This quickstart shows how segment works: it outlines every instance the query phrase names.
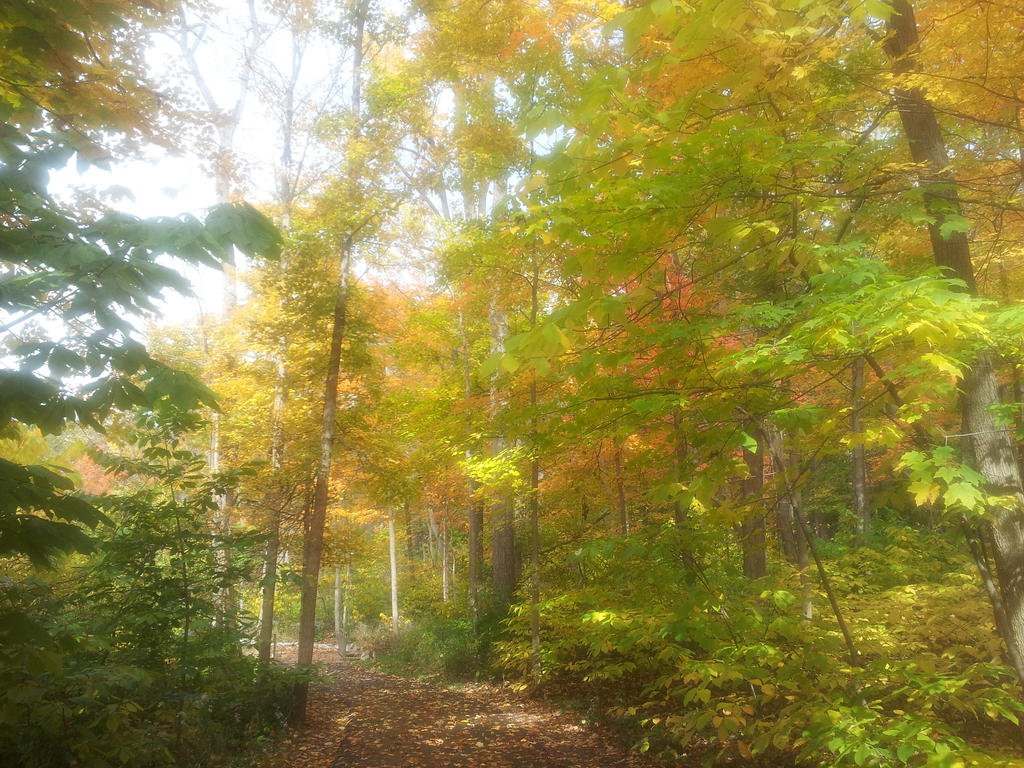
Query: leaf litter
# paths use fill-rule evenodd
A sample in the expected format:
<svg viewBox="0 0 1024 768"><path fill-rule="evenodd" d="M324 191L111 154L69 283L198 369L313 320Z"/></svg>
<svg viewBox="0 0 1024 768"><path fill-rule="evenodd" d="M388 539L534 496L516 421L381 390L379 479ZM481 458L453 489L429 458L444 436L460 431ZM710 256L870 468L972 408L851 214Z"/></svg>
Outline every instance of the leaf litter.
<svg viewBox="0 0 1024 768"><path fill-rule="evenodd" d="M613 736L571 713L564 713L498 685L475 683L454 689L386 674L351 664L340 664L333 652L319 651L317 661L326 662L329 674L311 688L306 727L287 736L269 768L652 768L659 764L651 757L621 747Z"/></svg>

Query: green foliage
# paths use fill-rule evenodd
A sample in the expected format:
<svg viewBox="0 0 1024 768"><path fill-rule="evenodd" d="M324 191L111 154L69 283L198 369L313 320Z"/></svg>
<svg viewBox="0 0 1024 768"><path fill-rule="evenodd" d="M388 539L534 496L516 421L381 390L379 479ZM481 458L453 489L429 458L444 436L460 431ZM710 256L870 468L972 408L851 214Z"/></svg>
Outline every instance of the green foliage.
<svg viewBox="0 0 1024 768"><path fill-rule="evenodd" d="M1012 505L1017 502L1012 495L999 495L985 490L982 476L974 469L958 461L955 447L946 445L934 448L930 452L910 451L904 454L898 465L898 469L905 470L909 476L908 492L913 495L915 503L919 506L933 505L941 500L941 506L952 520L962 517L970 519L984 517L989 509L1007 504Z"/></svg>
<svg viewBox="0 0 1024 768"><path fill-rule="evenodd" d="M842 572L860 576L839 585L866 663L852 668L830 615L808 622L800 616L798 599L785 587L791 578L781 566L766 579L749 584L725 566L729 558L710 558L698 573L687 567L681 553L699 542L669 527L654 535L586 545L579 555L579 566L587 575L586 584L553 594L541 603L542 639L540 686L553 695L587 702L614 720L632 725L638 745L676 755L705 747L708 760L755 756L774 765L795 758L802 764L819 765L823 754L831 766L964 765L980 754L964 740L979 721L1015 725L1022 709L1012 693L1012 677L989 655L975 653L980 641L998 647L985 624L985 607L971 581L967 563L938 538L923 538L907 529L894 529L885 550L849 550L836 561ZM509 622L510 638L497 644L501 667L524 680L532 679L527 607L520 604ZM923 630L915 616L927 615L947 624L949 612L969 613L962 638L933 626ZM912 589L913 598L901 615L893 591ZM894 584L888 563L903 564L902 588ZM944 569L935 551L950 553Z"/></svg>
<svg viewBox="0 0 1024 768"><path fill-rule="evenodd" d="M476 679L489 674L488 642L474 637L472 624L467 617L457 618L424 618L405 627L397 640L389 637L388 641L378 653L375 664L386 672L422 678L449 681L458 681ZM493 618L483 624L497 629L497 622ZM491 633L484 631L484 638Z"/></svg>
<svg viewBox="0 0 1024 768"><path fill-rule="evenodd" d="M202 457L187 450L180 426L149 414L140 418L138 440L129 457L104 457L108 468L136 478L136 489L97 500L112 525L95 538L95 552L73 564L65 564L60 578L49 583L8 570L0 613L4 619L0 654L0 708L5 726L0 737L0 758L6 764L53 767L74 761L83 766L214 765L256 736L281 725L286 717L294 675L259 663L241 653L244 625L227 621L215 598L223 587L241 578L247 567L245 557L257 542L250 537L214 538L207 527L214 491L225 488L226 478L206 478ZM229 568L217 555L227 546L235 552Z"/></svg>
<svg viewBox="0 0 1024 768"><path fill-rule="evenodd" d="M205 223L191 216L145 220L112 212L91 219L61 207L46 191L49 172L64 165L74 152L62 136L40 132L25 136L9 128L0 135L0 208L17 226L6 226L0 238L0 311L8 337L6 353L11 362L0 374L0 435L11 437L18 426L38 427L44 434L57 434L73 423L101 431L110 414L135 408L192 410L215 405L214 394L194 377L154 359L137 339L137 321L153 312L164 289L189 292L187 280L157 258L169 253L187 263L217 266L235 244L247 252L275 252L279 239L270 221L249 206L232 204L212 209ZM21 466L5 461L0 468L0 554L24 553L44 565L58 552L87 550L87 537L73 525L95 526L102 518L87 502L75 496L71 484L50 468Z"/></svg>

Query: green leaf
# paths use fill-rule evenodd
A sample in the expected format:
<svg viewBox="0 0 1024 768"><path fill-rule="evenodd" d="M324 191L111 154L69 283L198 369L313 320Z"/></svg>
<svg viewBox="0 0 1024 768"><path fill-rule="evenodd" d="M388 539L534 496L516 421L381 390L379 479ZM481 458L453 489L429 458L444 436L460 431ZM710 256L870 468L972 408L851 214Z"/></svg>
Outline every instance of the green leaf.
<svg viewBox="0 0 1024 768"><path fill-rule="evenodd" d="M917 749L913 743L909 741L904 741L898 745L896 752L897 758L902 762L908 762L909 758L915 755L917 751Z"/></svg>
<svg viewBox="0 0 1024 768"><path fill-rule="evenodd" d="M758 449L758 443L756 439L744 431L740 433L741 437L741 446L746 450L752 453L756 453Z"/></svg>
<svg viewBox="0 0 1024 768"><path fill-rule="evenodd" d="M966 233L970 231L971 225L969 220L958 214L949 214L944 217L939 229L940 236L943 240L947 240L953 233Z"/></svg>
<svg viewBox="0 0 1024 768"><path fill-rule="evenodd" d="M500 358L499 367L502 370L508 373L513 373L520 367L520 363L518 359L512 356L506 354Z"/></svg>
<svg viewBox="0 0 1024 768"><path fill-rule="evenodd" d="M892 8L890 4L884 0L865 0L865 8L870 15L876 18L884 21L888 20L892 13Z"/></svg>
<svg viewBox="0 0 1024 768"><path fill-rule="evenodd" d="M949 485L943 496L945 502L947 506L960 505L972 511L983 499L983 493L975 486L966 482L957 482Z"/></svg>

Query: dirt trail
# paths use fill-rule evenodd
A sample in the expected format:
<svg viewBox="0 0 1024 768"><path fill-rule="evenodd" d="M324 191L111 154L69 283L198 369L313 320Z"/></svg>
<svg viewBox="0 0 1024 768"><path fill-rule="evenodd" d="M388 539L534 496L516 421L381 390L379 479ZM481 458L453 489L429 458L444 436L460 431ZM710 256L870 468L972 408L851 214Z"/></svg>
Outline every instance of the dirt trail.
<svg viewBox="0 0 1024 768"><path fill-rule="evenodd" d="M333 680L312 686L307 728L286 741L273 768L648 768L657 765L650 759L617 746L609 735L583 722L578 715L560 714L542 703L527 699L497 686L477 684L451 689L388 675L355 666L338 664L333 652L317 652L318 659L328 663Z"/></svg>

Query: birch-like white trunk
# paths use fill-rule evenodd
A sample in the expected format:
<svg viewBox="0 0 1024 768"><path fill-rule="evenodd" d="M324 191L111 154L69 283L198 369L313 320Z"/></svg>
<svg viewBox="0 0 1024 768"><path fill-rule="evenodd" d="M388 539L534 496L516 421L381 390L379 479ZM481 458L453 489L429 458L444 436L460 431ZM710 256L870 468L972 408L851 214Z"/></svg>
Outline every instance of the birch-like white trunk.
<svg viewBox="0 0 1024 768"><path fill-rule="evenodd" d="M391 605L392 621L392 631L395 638L399 636L398 578L397 573L397 548L395 528L394 510L389 505L388 512L388 522L390 569Z"/></svg>

